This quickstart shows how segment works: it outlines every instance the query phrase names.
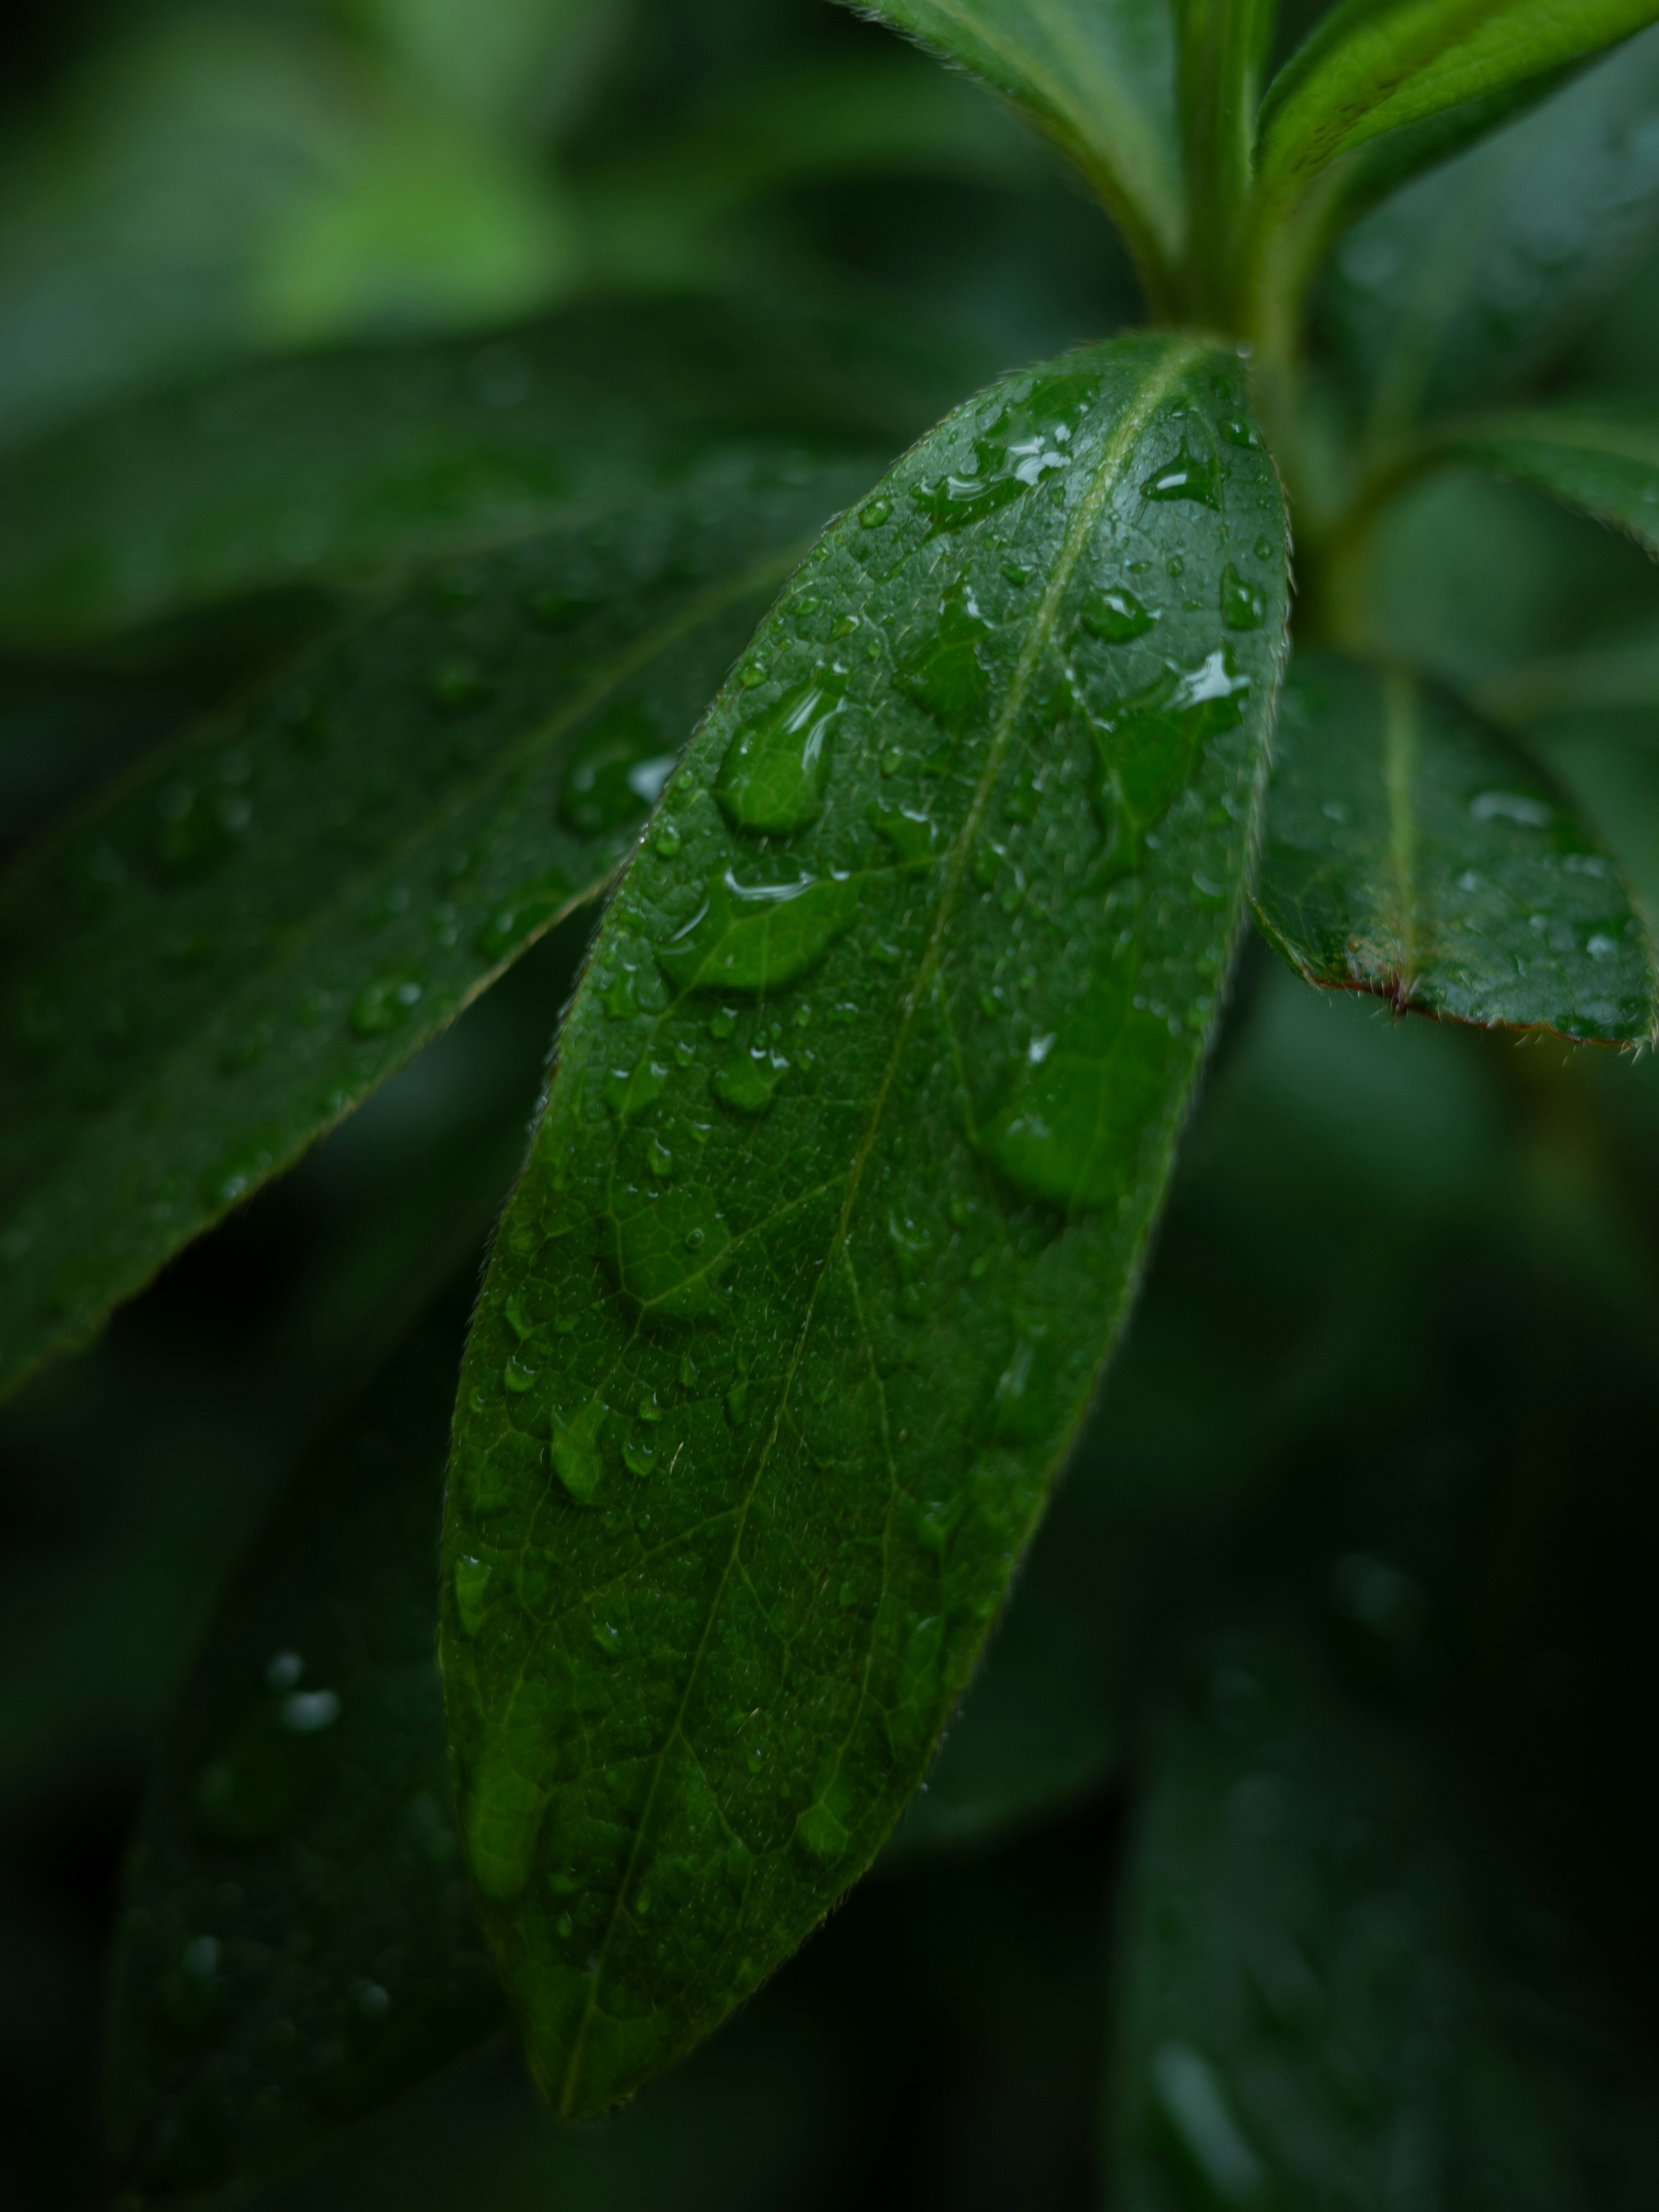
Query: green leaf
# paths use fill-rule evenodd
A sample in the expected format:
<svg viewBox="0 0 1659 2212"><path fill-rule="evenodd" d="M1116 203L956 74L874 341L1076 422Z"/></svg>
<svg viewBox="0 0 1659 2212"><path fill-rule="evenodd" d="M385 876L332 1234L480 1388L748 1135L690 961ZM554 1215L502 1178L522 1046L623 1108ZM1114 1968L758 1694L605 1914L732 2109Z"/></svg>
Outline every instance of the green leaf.
<svg viewBox="0 0 1659 2212"><path fill-rule="evenodd" d="M1550 1977L1516 1972L1504 1914L1493 1914L1492 1863L1472 1852L1448 1808L1447 1778L1429 1752L1338 1692L1309 1650L1287 1636L1229 1638L1161 1729L1124 1905L1110 2134L1114 2203L1127 2212L1163 2212L1170 2206L1273 2209L1339 2201L1367 2212L1399 2203L1402 2171L1424 2203L1535 2208L1641 2201L1646 2128L1631 2130L1630 2195L1613 2179L1631 2112L1616 2102L1630 2061Z"/></svg>
<svg viewBox="0 0 1659 2212"><path fill-rule="evenodd" d="M1332 162L1392 131L1425 123L1480 100L1490 100L1566 68L1628 37L1655 19L1655 0L1584 0L1565 10L1544 0L1343 0L1320 23L1272 83L1263 104L1259 135L1261 188L1271 206L1293 203Z"/></svg>
<svg viewBox="0 0 1659 2212"><path fill-rule="evenodd" d="M1659 421L1565 408L1479 418L1449 426L1431 449L1443 457L1467 462L1534 489L1628 536L1650 554L1659 557Z"/></svg>
<svg viewBox="0 0 1659 2212"><path fill-rule="evenodd" d="M1376 437L1396 434L1420 416L1481 401L1551 365L1600 303L1620 284L1659 228L1659 29L1642 35L1488 141L1411 185L1365 218L1341 246L1322 310L1349 378L1368 396L1368 431Z"/></svg>
<svg viewBox="0 0 1659 2212"><path fill-rule="evenodd" d="M1222 988L1243 901L1285 620L1285 513L1231 352L1161 333L1118 341L1003 382L931 433L822 543L764 625L696 741L613 902L565 1026L550 1097L498 1240L463 1371L447 1533L443 1667L471 1863L539 2081L567 2114L609 2106L704 2034L796 1945L868 1862L928 1763L1124 1312ZM464 1613L453 1575L490 1574Z"/></svg>
<svg viewBox="0 0 1659 2212"><path fill-rule="evenodd" d="M393 2096L500 2031L506 2009L471 1900L450 1799L431 1622L446 1426L464 1304L423 1325L319 1447L226 1595L173 1717L129 1863L114 1966L108 2106L117 2158L147 2190L200 2187L281 2159L331 2127Z"/></svg>
<svg viewBox="0 0 1659 2212"><path fill-rule="evenodd" d="M868 469L810 467L788 456L714 464L683 491L447 569L289 672L258 701L151 760L17 867L0 894L0 1382L14 1384L43 1358L85 1336L170 1255L295 1156L441 1027L564 912L593 894L628 848L684 739L760 612L830 509L870 480Z"/></svg>
<svg viewBox="0 0 1659 2212"><path fill-rule="evenodd" d="M1167 301L1185 227L1172 17L1164 0L854 0L860 9L913 37L943 58L960 64L995 88L1058 143L1087 177L1127 239L1152 298Z"/></svg>
<svg viewBox="0 0 1659 2212"><path fill-rule="evenodd" d="M370 581L412 559L474 549L674 479L717 436L811 435L888 451L916 434L973 379L961 365L855 323L676 301L592 305L489 337L313 354L240 369L81 421L0 461L0 635L27 643L70 642L253 592L307 590Z"/></svg>
<svg viewBox="0 0 1659 2212"><path fill-rule="evenodd" d="M1297 657L1281 706L1256 901L1256 915L1271 942L1313 983L1375 993L1395 1006L1480 1024L1547 1029L1569 1038L1634 1042L1652 1039L1657 1022L1654 949L1615 868L1563 793L1451 694L1401 672L1380 672L1332 656Z"/></svg>

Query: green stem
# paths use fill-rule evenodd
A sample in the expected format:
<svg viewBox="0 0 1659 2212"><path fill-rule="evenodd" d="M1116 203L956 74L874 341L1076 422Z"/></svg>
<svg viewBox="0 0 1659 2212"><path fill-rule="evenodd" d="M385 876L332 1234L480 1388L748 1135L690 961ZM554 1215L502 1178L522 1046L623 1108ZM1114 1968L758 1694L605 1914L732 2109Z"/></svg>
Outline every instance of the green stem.
<svg viewBox="0 0 1659 2212"><path fill-rule="evenodd" d="M1181 106L1187 200L1187 232L1182 278L1183 301L1188 313L1210 326L1231 333L1241 331L1247 295L1245 244L1250 202L1254 137L1263 59L1275 12L1275 0L1180 0L1179 21Z"/></svg>

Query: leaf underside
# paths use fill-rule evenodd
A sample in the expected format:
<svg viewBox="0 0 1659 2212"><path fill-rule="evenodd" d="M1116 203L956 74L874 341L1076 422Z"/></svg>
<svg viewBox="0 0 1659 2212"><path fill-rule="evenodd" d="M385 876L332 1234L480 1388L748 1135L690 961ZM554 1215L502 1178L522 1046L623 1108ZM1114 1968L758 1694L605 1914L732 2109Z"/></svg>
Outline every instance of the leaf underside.
<svg viewBox="0 0 1659 2212"><path fill-rule="evenodd" d="M789 454L726 459L681 490L441 571L290 672L248 708L210 724L118 786L12 872L0 899L0 1388L14 1386L44 1358L86 1337L117 1301L349 1110L572 905L593 894L625 852L697 714L786 573L829 512L870 480L872 466L809 465Z"/></svg>
<svg viewBox="0 0 1659 2212"><path fill-rule="evenodd" d="M1281 702L1255 907L1267 938L1310 982L1375 993L1395 1006L1474 1024L1548 1030L1567 1038L1631 1043L1650 1039L1656 1026L1656 976L1651 942L1613 862L1579 820L1570 799L1506 740L1446 691L1399 672L1384 672L1331 655L1297 656Z"/></svg>
<svg viewBox="0 0 1659 2212"><path fill-rule="evenodd" d="M1659 28L1600 63L1535 111L1394 198L1365 218L1342 246L1327 289L1324 313L1347 376L1369 395L1368 428L1374 435L1397 433L1419 416L1477 404L1549 366L1659 230L1659 153L1653 125L1659 113Z"/></svg>
<svg viewBox="0 0 1659 2212"><path fill-rule="evenodd" d="M132 1850L114 1965L108 2106L117 2159L146 2190L198 2189L297 2154L321 2133L381 2103L499 2030L506 2010L469 1891L450 1802L431 1617L446 1428L464 1305L425 1324L314 1454L228 1595L183 1693Z"/></svg>
<svg viewBox="0 0 1659 2212"><path fill-rule="evenodd" d="M459 1394L447 1524L442 1646L447 1706L471 1867L538 2080L568 2115L609 2106L705 2033L793 1948L867 1863L918 1780L966 1677L1123 1311L1224 984L1241 910L1286 614L1284 507L1231 352L1165 334L1121 340L1000 385L924 439L797 575L713 710L615 897L563 1030L554 1082L482 1294Z"/></svg>
<svg viewBox="0 0 1659 2212"><path fill-rule="evenodd" d="M1448 454L1528 486L1631 538L1650 555L1659 556L1659 421L1562 408L1505 415L1448 426L1441 443Z"/></svg>
<svg viewBox="0 0 1659 2212"><path fill-rule="evenodd" d="M1293 198L1333 161L1396 131L1419 128L1451 112L1492 100L1588 58L1639 31L1659 13L1654 0L1585 0L1566 10L1547 0L1499 0L1499 4L1446 4L1446 0L1345 0L1320 22L1270 87L1261 111L1260 163L1264 191L1273 203Z"/></svg>
<svg viewBox="0 0 1659 2212"><path fill-rule="evenodd" d="M1180 134L1176 97L1175 37L1169 9L1158 0L852 0L853 5L916 39L939 56L958 64L1002 94L1059 143L1090 179L1125 233L1153 290L1158 290L1180 251L1183 225Z"/></svg>

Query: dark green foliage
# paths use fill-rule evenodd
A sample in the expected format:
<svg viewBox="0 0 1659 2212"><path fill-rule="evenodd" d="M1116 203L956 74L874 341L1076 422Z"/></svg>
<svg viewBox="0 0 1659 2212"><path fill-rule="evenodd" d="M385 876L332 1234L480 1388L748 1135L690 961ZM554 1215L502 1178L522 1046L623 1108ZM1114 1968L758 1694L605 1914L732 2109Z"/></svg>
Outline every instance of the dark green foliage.
<svg viewBox="0 0 1659 2212"><path fill-rule="evenodd" d="M1653 946L1612 861L1578 823L1567 798L1497 732L1439 688L1332 657L1298 658L1286 688L1276 730L1274 770L1255 902L1264 932L1310 982L1372 992L1395 1006L1482 1024L1552 1030L1565 1038L1632 1043L1652 1040L1659 1019Z"/></svg>
<svg viewBox="0 0 1659 2212"><path fill-rule="evenodd" d="M611 905L565 1028L550 1101L498 1243L463 1376L446 1552L445 1674L470 1855L538 2076L562 2112L602 2109L714 2023L801 1936L871 1856L919 1776L971 1664L1122 1310L1227 969L1262 777L1284 624L1284 519L1234 361L1219 349L1154 337L1084 354L998 387L936 431L819 544L717 702ZM1137 636L1114 643L1096 608L1134 592ZM1226 579L1254 579L1261 612L1229 628ZM833 729L804 714L799 687L834 682ZM757 821L758 789L781 794L781 839Z"/></svg>
<svg viewBox="0 0 1659 2212"><path fill-rule="evenodd" d="M1442 447L1449 454L1545 493L1608 526L1622 531L1650 554L1659 555L1659 424L1606 414L1563 410L1496 417L1449 428Z"/></svg>
<svg viewBox="0 0 1659 2212"><path fill-rule="evenodd" d="M1543 106L1385 203L1354 229L1339 251L1322 304L1347 379L1364 397L1365 428L1373 435L1400 432L1419 417L1481 403L1553 366L1613 285L1624 280L1659 231L1659 162L1652 128L1659 112L1659 31L1650 30L1594 67Z"/></svg>
<svg viewBox="0 0 1659 2212"><path fill-rule="evenodd" d="M428 1322L313 1455L223 1605L176 1714L130 1864L111 2023L110 2112L116 2154L145 2188L175 2191L272 2164L323 2130L378 2105L495 2032L506 2010L475 1917L450 1806L432 1625L444 1437L460 1335L459 1311Z"/></svg>
<svg viewBox="0 0 1659 2212"><path fill-rule="evenodd" d="M1535 0L1508 0L1476 10L1411 0L1344 0L1327 15L1267 91L1261 125L1263 186L1271 202L1304 191L1328 164L1391 131L1425 123L1443 112L1494 100L1540 78L1545 79L1644 27L1654 16L1650 0L1584 0L1568 11L1537 5Z"/></svg>
<svg viewBox="0 0 1659 2212"><path fill-rule="evenodd" d="M574 904L592 896L629 846L706 697L823 514L868 481L868 469L829 471L788 453L714 464L684 489L444 570L284 673L247 708L211 720L104 796L12 873L0 907L8 1044L1 1155L0 1299L6 1383L88 1331L173 1250L295 1158Z"/></svg>
<svg viewBox="0 0 1659 2212"><path fill-rule="evenodd" d="M1062 0L1060 6L1024 0L872 0L869 11L925 43L940 56L964 65L1016 105L1064 149L1091 183L1123 229L1153 292L1166 290L1181 245L1183 216L1173 36L1168 12L1148 0Z"/></svg>
<svg viewBox="0 0 1659 2212"><path fill-rule="evenodd" d="M1640 1474L1659 1369L1653 922L1659 914L1656 64L1652 0L875 0L875 23L795 0L388 0L326 11L250 0L212 26L162 7L115 42L52 27L64 71L30 149L0 137L0 1390L96 1333L0 1420L0 2138L20 2126L52 2204L523 2205L1261 2212L1644 2204L1659 2153L1643 2025L1659 1955L1642 1737L1654 1507ZM51 2080L52 1975L86 1924L29 1887L90 1819L100 1868L170 1697L115 1951L111 2173ZM1122 234L1109 252L1056 148Z"/></svg>
<svg viewBox="0 0 1659 2212"><path fill-rule="evenodd" d="M1183 1705L1160 1725L1134 1862L1126 1889L1114 2105L1114 2201L1135 2212L1194 2206L1290 2207L1337 2200L1369 2212L1397 2203L1402 2170L1430 2202L1545 2209L1638 2204L1651 2179L1652 2138L1618 2147L1608 2095L1626 2064L1610 2037L1591 2038L1560 2012L1561 1991L1491 1955L1482 1921L1510 1912L1511 1951L1539 1939L1513 1904L1482 1895L1449 1775L1408 1734L1340 1694L1316 1652L1295 1636L1257 1632L1217 1639ZM1398 1571L1363 1559L1352 1564L1358 1610L1400 1603Z"/></svg>
<svg viewBox="0 0 1659 2212"><path fill-rule="evenodd" d="M574 308L544 324L441 345L368 348L259 365L183 391L141 399L63 430L0 461L0 636L53 644L99 635L249 592L360 586L436 554L468 550L606 507L685 473L720 436L746 441L776 434L883 447L915 432L956 394L950 351L895 340L851 319L755 315L695 300Z"/></svg>

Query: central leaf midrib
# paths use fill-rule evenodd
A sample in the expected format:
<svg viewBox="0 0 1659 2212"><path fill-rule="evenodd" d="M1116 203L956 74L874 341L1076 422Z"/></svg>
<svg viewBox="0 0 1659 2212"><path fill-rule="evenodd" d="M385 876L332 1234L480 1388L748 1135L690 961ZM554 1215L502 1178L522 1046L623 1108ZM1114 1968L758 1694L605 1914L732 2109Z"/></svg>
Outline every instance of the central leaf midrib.
<svg viewBox="0 0 1659 2212"><path fill-rule="evenodd" d="M906 1001L864 1138L848 1171L848 1194L803 1315L770 1428L747 1492L739 1504L732 1545L691 1661L675 1717L657 1754L612 1910L594 1965L586 2002L568 2063L559 2105L562 2116L571 2115L583 2055L611 1950L650 1821L669 1753L682 1734L684 1717L738 1559L747 1520L767 1470L814 1314L819 1290L846 1237L911 1024L939 962L974 837L1007 750L1040 656L1049 641L1057 609L1104 502L1159 404L1208 346L1201 340L1172 345L1156 372L1150 372L1139 399L1126 408L1064 538L1055 567L1014 669L976 788L951 855L932 933Z"/></svg>

